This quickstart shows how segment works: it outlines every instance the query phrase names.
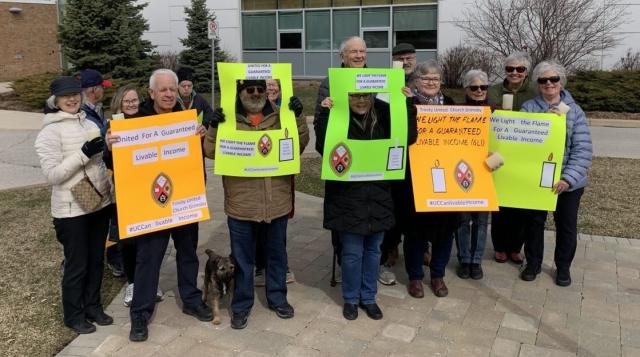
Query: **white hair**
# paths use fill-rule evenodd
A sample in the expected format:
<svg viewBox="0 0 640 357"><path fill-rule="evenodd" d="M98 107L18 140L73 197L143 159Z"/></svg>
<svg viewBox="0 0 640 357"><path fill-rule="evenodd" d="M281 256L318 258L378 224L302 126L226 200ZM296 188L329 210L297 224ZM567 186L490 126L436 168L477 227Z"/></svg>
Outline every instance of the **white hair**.
<svg viewBox="0 0 640 357"><path fill-rule="evenodd" d="M339 49L341 55L342 54L343 54L346 48L348 42L352 41L353 40L357 40L361 42L364 46L366 51L366 43L361 37L357 36L353 36L348 38L347 38L341 42Z"/></svg>
<svg viewBox="0 0 640 357"><path fill-rule="evenodd" d="M415 81L419 79L420 77L430 73L438 74L442 81L443 75L443 70L441 64L437 61L433 59L429 59L429 60L419 63L416 67L414 71L411 75L409 79L409 83L415 84Z"/></svg>
<svg viewBox="0 0 640 357"><path fill-rule="evenodd" d="M566 69L561 64L554 60L547 60L542 62L541 62L535 67L533 71L532 76L533 81L537 81L537 79L541 77L543 73L547 71L551 71L556 72L559 77L560 77L560 81L563 87L567 84L567 78Z"/></svg>
<svg viewBox="0 0 640 357"><path fill-rule="evenodd" d="M481 80L484 84L488 84L488 77L486 73L484 71L476 69L473 69L466 72L463 77L463 87L465 88L469 87L470 84L476 80Z"/></svg>
<svg viewBox="0 0 640 357"><path fill-rule="evenodd" d="M521 63L528 69L526 70L530 70L531 66L531 57L525 52L514 52L505 58L504 63L505 67L511 63L516 62Z"/></svg>
<svg viewBox="0 0 640 357"><path fill-rule="evenodd" d="M154 71L151 75L149 81L149 88L153 90L155 87L156 81L156 77L160 75L167 75L171 76L174 80L177 88L178 84L178 78L175 72L169 69L163 68Z"/></svg>

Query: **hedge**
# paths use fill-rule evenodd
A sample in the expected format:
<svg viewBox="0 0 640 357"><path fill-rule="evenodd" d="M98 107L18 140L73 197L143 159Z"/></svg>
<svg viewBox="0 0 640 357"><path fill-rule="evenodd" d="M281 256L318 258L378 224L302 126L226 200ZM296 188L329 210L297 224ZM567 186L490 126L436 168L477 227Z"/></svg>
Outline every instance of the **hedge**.
<svg viewBox="0 0 640 357"><path fill-rule="evenodd" d="M584 111L630 112L631 113L640 112L640 71L580 71L571 76L568 80L567 88L574 98Z"/></svg>

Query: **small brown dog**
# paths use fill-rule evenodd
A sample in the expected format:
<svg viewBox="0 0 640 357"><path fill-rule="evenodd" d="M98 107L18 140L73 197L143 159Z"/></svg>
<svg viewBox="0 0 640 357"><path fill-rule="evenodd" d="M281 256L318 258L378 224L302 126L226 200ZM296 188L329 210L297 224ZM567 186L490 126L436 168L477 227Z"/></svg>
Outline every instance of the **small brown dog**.
<svg viewBox="0 0 640 357"><path fill-rule="evenodd" d="M205 267L204 298L205 303L212 307L213 311L213 324L217 325L221 323L219 307L219 302L225 295L229 295L233 289L235 262L231 256L225 257L218 255L212 250L206 249L206 253L209 257Z"/></svg>

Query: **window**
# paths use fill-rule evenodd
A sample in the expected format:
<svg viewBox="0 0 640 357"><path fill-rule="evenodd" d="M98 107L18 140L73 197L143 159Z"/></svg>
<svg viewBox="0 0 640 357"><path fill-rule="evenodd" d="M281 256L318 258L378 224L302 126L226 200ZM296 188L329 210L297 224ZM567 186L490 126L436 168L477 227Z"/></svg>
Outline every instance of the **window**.
<svg viewBox="0 0 640 357"><path fill-rule="evenodd" d="M242 0L242 10L266 10L277 9L277 0Z"/></svg>
<svg viewBox="0 0 640 357"><path fill-rule="evenodd" d="M279 9L292 9L303 8L303 0L279 0L278 3Z"/></svg>
<svg viewBox="0 0 640 357"><path fill-rule="evenodd" d="M282 32L279 34L280 38L280 49L302 49L302 32Z"/></svg>
<svg viewBox="0 0 640 357"><path fill-rule="evenodd" d="M331 48L330 37L331 28L330 27L330 18L329 11L307 11L305 14L305 30L306 28L305 41L307 50L314 50L329 49Z"/></svg>
<svg viewBox="0 0 640 357"><path fill-rule="evenodd" d="M356 9L352 10L333 10L333 49L335 50L339 49L341 43L347 38L354 36L359 36L359 10Z"/></svg>
<svg viewBox="0 0 640 357"><path fill-rule="evenodd" d="M427 30L423 31L395 31L396 40L395 44L402 43L409 43L413 45L417 49L437 49L437 31L433 30Z"/></svg>
<svg viewBox="0 0 640 357"><path fill-rule="evenodd" d="M280 12L278 16L278 26L280 30L287 29L302 29L302 12Z"/></svg>
<svg viewBox="0 0 640 357"><path fill-rule="evenodd" d="M388 27L390 24L389 8L380 8L366 9L362 8L362 27Z"/></svg>
<svg viewBox="0 0 640 357"><path fill-rule="evenodd" d="M368 48L389 48L388 37L388 30L382 30L380 31L363 31L363 38Z"/></svg>
<svg viewBox="0 0 640 357"><path fill-rule="evenodd" d="M395 8L393 13L394 21L394 30L396 41L395 43L399 43L404 42L413 44L418 49L437 49L437 8L433 6L424 6L422 7L403 7Z"/></svg>
<svg viewBox="0 0 640 357"><path fill-rule="evenodd" d="M265 14L251 14L243 15L242 20L242 30L243 50L275 50L277 46L276 29L276 17L275 13L269 13Z"/></svg>

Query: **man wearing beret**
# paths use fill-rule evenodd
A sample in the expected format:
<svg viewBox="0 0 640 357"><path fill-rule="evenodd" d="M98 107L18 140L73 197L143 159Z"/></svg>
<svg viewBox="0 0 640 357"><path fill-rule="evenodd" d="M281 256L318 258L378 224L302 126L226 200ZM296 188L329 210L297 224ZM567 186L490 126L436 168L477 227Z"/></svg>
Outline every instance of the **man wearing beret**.
<svg viewBox="0 0 640 357"><path fill-rule="evenodd" d="M404 63L403 64L403 69L405 73L405 82L414 70L415 70L417 62L416 54L416 50L414 46L410 44L406 43L398 43L392 50L392 60Z"/></svg>
<svg viewBox="0 0 640 357"><path fill-rule="evenodd" d="M224 205L227 216L230 235L231 254L235 261L234 280L234 291L230 307L232 312L231 327L235 329L242 329L246 327L248 318L254 302L254 272L256 248L256 236L255 232L262 229L266 232L266 297L269 308L275 311L277 316L284 319L294 317L294 310L287 300L286 272L287 268L286 235L288 216L293 206L292 175L267 177L244 177L222 176L225 200ZM267 98L265 80L239 80L237 84L237 90L235 114L235 125L238 130L258 131L280 129L280 110L292 110L295 114L299 137L299 152L303 152L309 140L309 131L304 117L302 104L297 97L291 97L287 108L274 106ZM204 142L205 156L215 160L215 148L218 123L223 122L225 117L220 107L214 113L214 119L207 132Z"/></svg>

